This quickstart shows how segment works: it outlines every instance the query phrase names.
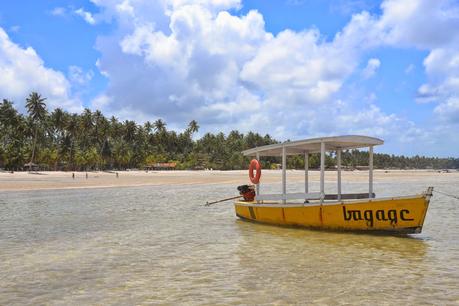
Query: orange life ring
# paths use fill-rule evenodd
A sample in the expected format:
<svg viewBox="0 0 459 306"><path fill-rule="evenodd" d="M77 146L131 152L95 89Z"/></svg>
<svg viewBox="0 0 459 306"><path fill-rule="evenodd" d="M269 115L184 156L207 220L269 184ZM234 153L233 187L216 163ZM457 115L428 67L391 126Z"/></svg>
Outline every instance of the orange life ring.
<svg viewBox="0 0 459 306"><path fill-rule="evenodd" d="M254 184L258 184L260 180L261 174L261 166L260 162L256 159L252 159L250 163L249 170L249 175L250 181ZM256 170L256 174L254 175L253 171L254 169Z"/></svg>

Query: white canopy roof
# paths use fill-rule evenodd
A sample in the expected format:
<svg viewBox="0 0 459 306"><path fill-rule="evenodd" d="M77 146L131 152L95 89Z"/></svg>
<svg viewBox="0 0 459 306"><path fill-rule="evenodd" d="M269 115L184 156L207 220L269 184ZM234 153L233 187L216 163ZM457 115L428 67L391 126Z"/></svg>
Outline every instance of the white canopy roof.
<svg viewBox="0 0 459 306"><path fill-rule="evenodd" d="M293 141L289 141L282 143L258 147L243 151L242 150L243 155L250 156L255 156L258 152L260 156L282 156L282 149L285 145L287 155L297 155L307 153L316 153L320 152L321 143L325 143L325 147L326 151L329 151L353 149L384 144L383 140L377 138L357 135L348 135L344 136L324 137Z"/></svg>

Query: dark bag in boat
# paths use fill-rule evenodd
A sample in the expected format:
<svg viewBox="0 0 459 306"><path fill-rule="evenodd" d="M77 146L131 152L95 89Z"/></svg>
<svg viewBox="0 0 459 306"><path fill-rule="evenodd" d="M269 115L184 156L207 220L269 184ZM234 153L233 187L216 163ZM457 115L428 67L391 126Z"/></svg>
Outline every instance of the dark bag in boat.
<svg viewBox="0 0 459 306"><path fill-rule="evenodd" d="M255 189L253 185L242 185L237 187L238 191L239 191L240 195L242 195L245 201L254 201L256 193L255 194Z"/></svg>

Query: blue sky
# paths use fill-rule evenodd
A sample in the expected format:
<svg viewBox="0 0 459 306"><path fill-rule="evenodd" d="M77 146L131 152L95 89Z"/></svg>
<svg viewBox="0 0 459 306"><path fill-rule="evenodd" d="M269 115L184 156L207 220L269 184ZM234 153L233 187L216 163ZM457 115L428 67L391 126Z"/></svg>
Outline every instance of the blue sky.
<svg viewBox="0 0 459 306"><path fill-rule="evenodd" d="M164 119L170 128L182 129L194 118L200 123L201 133L233 130L267 132L280 140L342 134L364 134L383 138L387 142L380 152L414 155L458 156L459 96L459 1L388 0L384 1L344 0L327 1L309 0L264 1L216 0L149 0L3 1L0 5L0 89L0 98L12 99L21 109L28 93L34 89L47 97L50 109L59 106L78 113L82 108L101 109L105 114L140 121Z"/></svg>

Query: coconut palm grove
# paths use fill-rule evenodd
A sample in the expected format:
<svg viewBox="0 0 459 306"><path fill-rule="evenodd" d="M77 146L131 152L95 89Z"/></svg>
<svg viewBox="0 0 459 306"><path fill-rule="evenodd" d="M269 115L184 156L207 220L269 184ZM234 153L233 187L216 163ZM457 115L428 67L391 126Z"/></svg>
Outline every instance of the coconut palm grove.
<svg viewBox="0 0 459 306"><path fill-rule="evenodd" d="M153 122L147 121L142 125L130 120L122 122L113 116L107 119L100 110L92 111L86 107L80 114L70 113L60 108L49 110L46 105L46 98L33 91L26 100L26 114L21 113L10 100L4 99L0 103L0 168L11 171L24 170L32 165L41 170L63 170L70 171L143 169L156 163L173 162L177 169L216 169L225 170L246 169L250 160L239 152L245 149L279 142L268 135L261 135L255 132L241 133L235 130L231 131L228 135L207 133L197 140L193 136L199 129L199 124L193 119L185 130L180 132L167 129L167 124L161 118ZM374 162L376 168L431 168L435 169L452 168L459 168L459 159L455 158L409 157L375 153ZM343 153L343 165L350 169L368 164L368 153L364 151L351 150ZM299 157L291 157L288 161L288 168L302 168L305 162ZM279 162L278 158L267 158L262 161L265 168L276 168ZM312 154L309 163L312 168L319 166L319 156ZM331 154L327 159L327 167L334 167L334 159Z"/></svg>

